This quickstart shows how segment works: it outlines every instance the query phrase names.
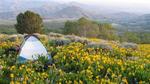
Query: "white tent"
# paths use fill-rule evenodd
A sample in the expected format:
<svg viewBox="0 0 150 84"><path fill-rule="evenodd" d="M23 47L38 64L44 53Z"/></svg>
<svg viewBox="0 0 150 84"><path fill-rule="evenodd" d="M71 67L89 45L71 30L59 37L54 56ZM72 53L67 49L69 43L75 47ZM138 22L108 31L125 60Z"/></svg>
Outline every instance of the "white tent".
<svg viewBox="0 0 150 84"><path fill-rule="evenodd" d="M48 56L48 53L46 49L37 37L33 35L30 35L32 36L27 36L29 37L25 38L25 40L21 46L20 52L19 55L19 61L31 60L32 61L37 59L39 55L46 56Z"/></svg>

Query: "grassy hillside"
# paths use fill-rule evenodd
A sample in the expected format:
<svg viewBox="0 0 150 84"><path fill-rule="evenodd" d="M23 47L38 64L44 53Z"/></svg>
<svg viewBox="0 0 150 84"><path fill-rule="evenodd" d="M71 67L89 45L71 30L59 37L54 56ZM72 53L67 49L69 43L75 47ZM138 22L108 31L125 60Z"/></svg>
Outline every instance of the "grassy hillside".
<svg viewBox="0 0 150 84"><path fill-rule="evenodd" d="M47 33L51 32L55 32L62 33L62 28L64 28L64 25L66 20L62 20L61 19L57 20L44 20L44 26L46 30L45 32Z"/></svg>
<svg viewBox="0 0 150 84"><path fill-rule="evenodd" d="M113 23L112 26L116 31L117 35L116 37L117 37L119 41L135 42L136 43L150 43L150 35L149 31L146 30L141 28L131 27L133 28L129 27L120 25ZM59 19L45 20L43 21L44 23L45 34L48 34L49 32L62 33L64 34L64 26L67 20L70 20L72 23L72 21L76 21L78 19L68 19L70 18L66 19L68 18L65 19L61 18L63 19ZM15 34L17 33L15 29L14 24L17 23L13 20L0 20L0 33L7 34ZM96 23L100 23L99 21L96 21ZM108 38L104 38L102 39L106 39ZM90 34L92 33L87 33ZM97 37L100 38L102 37ZM102 23L104 22L100 22ZM108 35L110 35L109 33Z"/></svg>
<svg viewBox="0 0 150 84"><path fill-rule="evenodd" d="M44 20L44 25L45 31L46 33L53 32L57 32L62 33L62 30L61 30L64 26L64 24L66 20L64 19L61 19L57 20ZM0 33L12 34L16 34L16 31L14 25L16 22L17 21L9 20L0 20Z"/></svg>
<svg viewBox="0 0 150 84"><path fill-rule="evenodd" d="M150 45L148 44L143 45L139 45L131 43L121 43L112 41L108 41L100 39L90 38L91 39L79 37L78 36L66 35L65 36L60 34L50 33L47 37L47 35L38 35L50 54L51 54L53 59L49 60L46 58L40 58L37 60L33 62L34 61L29 61L26 63L20 64L16 63L17 57L17 53L15 52L5 52L5 50L20 44L23 39L23 35L0 35L0 77L0 83L4 84L11 83L28 83L41 84L50 83L55 84L59 83L64 84L102 84L119 84L117 83L132 84L137 83L146 84L150 82L150 50L149 52ZM49 62L53 63L49 65Z"/></svg>
<svg viewBox="0 0 150 84"><path fill-rule="evenodd" d="M14 24L17 22L10 20L0 20L0 33L3 33L12 34L16 33L16 31L14 27Z"/></svg>

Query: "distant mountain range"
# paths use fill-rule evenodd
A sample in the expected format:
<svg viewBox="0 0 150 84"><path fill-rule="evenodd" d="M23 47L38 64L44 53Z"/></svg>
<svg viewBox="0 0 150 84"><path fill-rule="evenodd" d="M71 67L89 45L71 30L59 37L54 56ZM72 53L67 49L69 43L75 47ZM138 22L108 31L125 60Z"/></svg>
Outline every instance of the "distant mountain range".
<svg viewBox="0 0 150 84"><path fill-rule="evenodd" d="M95 6L88 5L75 2L65 3L54 2L56 1L54 0L2 0L0 3L0 19L15 19L18 13L28 10L30 10L39 13L43 18L48 19L68 18L72 18L87 17L97 19L106 19L112 20L126 19L126 17L130 17L135 16L135 15L123 12L114 14L112 9L110 12L107 8L99 8Z"/></svg>
<svg viewBox="0 0 150 84"><path fill-rule="evenodd" d="M76 19L82 17L86 17L97 20L104 21L121 25L127 27L134 27L138 28L138 27L150 30L150 25L149 27L150 21L150 14L140 15L132 13L124 12L120 11L114 12L111 8L111 11L110 12L110 8L97 8L96 6L92 6L75 2L65 3L61 3L57 2L54 0L4 0L0 1L0 19L3 20L15 20L16 16L21 12L23 12L27 10L30 10L40 14L44 19L59 19L64 18Z"/></svg>
<svg viewBox="0 0 150 84"><path fill-rule="evenodd" d="M81 5L79 4L74 3L64 4L49 0L50 1L42 0L44 1L36 0L38 1L34 0L33 1L27 0L2 0L0 3L0 19L15 19L18 13L19 14L21 12L28 10L29 10L39 13L43 18L48 19L66 18L77 18L81 17L85 15L88 15L86 11L77 5Z"/></svg>

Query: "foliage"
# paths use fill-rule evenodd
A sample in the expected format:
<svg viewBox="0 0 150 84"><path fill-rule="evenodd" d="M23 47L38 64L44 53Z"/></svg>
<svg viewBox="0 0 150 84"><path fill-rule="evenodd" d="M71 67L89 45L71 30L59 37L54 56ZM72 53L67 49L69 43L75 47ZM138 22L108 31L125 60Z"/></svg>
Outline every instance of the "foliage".
<svg viewBox="0 0 150 84"><path fill-rule="evenodd" d="M27 34L38 33L42 33L43 31L43 22L41 17L40 16L40 15L30 11L26 11L25 13L20 13L17 17L17 24L15 26L18 33L22 34L27 33Z"/></svg>
<svg viewBox="0 0 150 84"><path fill-rule="evenodd" d="M135 33L129 32L125 32L121 38L121 40L129 42L139 42L140 40L137 36L137 34Z"/></svg>
<svg viewBox="0 0 150 84"><path fill-rule="evenodd" d="M99 33L99 29L97 24L96 24L90 20L87 19L83 17L78 20L74 22L75 21L68 21L65 23L64 32L66 34L72 34L85 37L97 37Z"/></svg>
<svg viewBox="0 0 150 84"><path fill-rule="evenodd" d="M64 34L73 34L78 35L78 28L77 30L78 26L78 23L76 22L66 21L64 30Z"/></svg>
<svg viewBox="0 0 150 84"><path fill-rule="evenodd" d="M92 34L92 38L93 37L95 37L95 35L99 38L109 40L118 40L124 42L124 41L129 42L139 43L148 44L150 43L150 35L149 31L140 30L136 30L132 31L131 29L132 29L136 28L134 27L128 29L127 27L121 27L120 29L114 28L113 28L111 24L98 22L89 20L90 19L86 19L92 22L92 24L96 25L96 23L99 27L99 33L97 34L98 33L93 34L94 33L89 33L87 34ZM78 20L76 21L57 20L44 20L43 24L44 26L43 32L47 34L50 32L60 33L69 34L73 34L81 36L77 33L81 32L82 33L78 27L79 24ZM17 32L14 27L15 21L3 21L1 22L5 24L0 24L0 33L5 34L16 34ZM126 29L130 31L125 31ZM92 31L96 31L95 29Z"/></svg>
<svg viewBox="0 0 150 84"><path fill-rule="evenodd" d="M118 38L115 30L112 26L111 24L105 23L99 23L99 28L100 32L98 37L102 39L111 40L117 40Z"/></svg>
<svg viewBox="0 0 150 84"><path fill-rule="evenodd" d="M128 48L134 49L138 49L138 48L137 44L133 43L129 43L125 42L121 44L121 47L129 49Z"/></svg>
<svg viewBox="0 0 150 84"><path fill-rule="evenodd" d="M148 44L150 43L150 33L148 32L130 32L128 31L124 33L118 36L120 36L120 41L132 42L137 43L142 43L145 44L143 43Z"/></svg>
<svg viewBox="0 0 150 84"><path fill-rule="evenodd" d="M141 83L146 84L150 82L150 53L149 48L150 50L150 46L149 44L139 45L137 50L129 48L124 48L119 46L117 43L113 42L108 42L110 47L111 47L111 51L104 51L103 49L103 45L95 45L100 47L93 48L95 47L88 47L87 49L87 44L83 44L78 42L74 42L67 45L61 46L53 46L46 43L50 43L43 40L44 44L47 44L47 48L49 52L56 52L52 59L53 60L53 64L48 65L49 60L48 59L43 57L39 57L39 59L33 62L29 61L24 64L16 64L14 59L18 56L14 53L10 53L11 57L8 58L5 54L1 53L3 52L8 48L19 43L18 40L16 42L12 42L8 41L0 43L0 57L1 55L0 62L0 83L5 84L9 83L14 84L22 84L22 83L26 84L30 83L37 84L124 84L122 83L130 84ZM11 65L9 60L12 60ZM133 58L135 59L131 59L131 57ZM54 35L57 36L59 35ZM61 36L60 34L59 37Z"/></svg>
<svg viewBox="0 0 150 84"><path fill-rule="evenodd" d="M116 40L117 38L117 36L115 30L112 26L111 24L107 23L98 23L90 20L83 17L78 20L76 21L68 21L65 23L64 32L66 34L72 34L85 37L96 37L109 40Z"/></svg>

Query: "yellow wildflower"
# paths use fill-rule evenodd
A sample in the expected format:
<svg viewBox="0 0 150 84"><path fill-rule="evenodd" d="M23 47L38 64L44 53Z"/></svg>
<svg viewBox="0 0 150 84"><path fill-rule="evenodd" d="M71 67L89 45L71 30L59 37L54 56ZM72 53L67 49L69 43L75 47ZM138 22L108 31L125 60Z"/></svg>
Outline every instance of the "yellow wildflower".
<svg viewBox="0 0 150 84"><path fill-rule="evenodd" d="M10 74L10 77L13 78L14 78L14 74Z"/></svg>

